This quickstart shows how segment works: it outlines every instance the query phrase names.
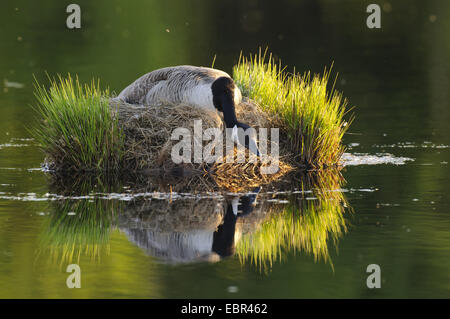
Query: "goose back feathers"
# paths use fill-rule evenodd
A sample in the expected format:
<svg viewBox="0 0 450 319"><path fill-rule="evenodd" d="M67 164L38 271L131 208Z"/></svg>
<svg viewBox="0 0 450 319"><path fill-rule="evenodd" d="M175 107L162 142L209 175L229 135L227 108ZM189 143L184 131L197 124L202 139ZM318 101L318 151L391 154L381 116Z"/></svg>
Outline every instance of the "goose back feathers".
<svg viewBox="0 0 450 319"><path fill-rule="evenodd" d="M210 68L184 65L159 69L143 75L127 87L119 94L118 98L132 104L136 104L157 105L163 103L180 104L182 103L202 108L213 109L217 109L213 100L212 84L218 79L222 77L232 79L226 72ZM242 98L240 90L233 84L235 105L240 103Z"/></svg>

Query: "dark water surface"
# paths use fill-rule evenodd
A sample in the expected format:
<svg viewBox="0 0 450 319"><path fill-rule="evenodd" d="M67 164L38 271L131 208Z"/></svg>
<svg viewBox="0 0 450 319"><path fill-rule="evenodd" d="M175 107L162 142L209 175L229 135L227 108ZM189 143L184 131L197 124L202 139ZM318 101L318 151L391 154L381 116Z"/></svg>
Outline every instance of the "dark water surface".
<svg viewBox="0 0 450 319"><path fill-rule="evenodd" d="M0 20L0 298L97 298L120 297L155 298L236 298L377 298L450 297L450 198L448 194L450 150L449 128L450 22L450 3L446 1L382 1L382 29L370 30L365 25L367 1L242 1L217 3L212 1L125 1L78 1L82 8L82 30L68 30L65 26L67 1L10 1L2 1ZM291 69L320 72L334 61L333 71L340 73L336 86L348 98L356 117L344 141L349 146L342 178L329 171L311 178L301 177L287 187L263 187L258 195L168 193L153 182L144 190L136 190L133 181L88 180L57 183L39 169L43 157L26 129L34 123L33 73L39 81L45 81L45 73L78 74L82 82L99 77L102 84L117 92L140 75L156 68L177 64L210 65L216 54L215 67L229 72L241 53L248 54L265 45ZM80 264L82 289L67 289L65 269L70 262ZM381 289L368 289L366 268L370 263L381 266ZM235 219L232 209L236 202L245 213L256 195L256 206L252 211ZM307 187L300 192L302 180Z"/></svg>

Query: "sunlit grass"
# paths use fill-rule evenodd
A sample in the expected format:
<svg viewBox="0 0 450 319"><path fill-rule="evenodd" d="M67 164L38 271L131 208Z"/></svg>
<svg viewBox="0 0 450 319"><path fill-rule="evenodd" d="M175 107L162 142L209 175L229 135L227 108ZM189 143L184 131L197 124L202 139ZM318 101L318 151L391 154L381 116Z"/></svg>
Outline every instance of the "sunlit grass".
<svg viewBox="0 0 450 319"><path fill-rule="evenodd" d="M77 78L73 79L69 74L66 79L58 75L58 80L50 79L50 86L48 90L39 84L35 83L35 93L38 103L36 109L40 117L39 124L32 128L31 132L47 156L47 160L53 164L58 169L81 170L104 170L118 168L123 154L123 138L116 118L110 108L108 100L109 90L100 90L99 83L93 81L89 84L82 85Z"/></svg>
<svg viewBox="0 0 450 319"><path fill-rule="evenodd" d="M330 76L330 71L325 70L323 75L312 75L308 72L303 74L288 74L282 66L274 62L271 54L267 55L260 50L259 54L246 58L241 55L238 64L233 67L233 77L243 94L256 101L264 110L279 120L280 128L285 131L289 139L289 148L298 163L309 167L318 168L337 165L344 150L342 139L351 121L352 117L346 123L345 118L347 102L340 93L334 90L334 85L329 91L327 88Z"/></svg>

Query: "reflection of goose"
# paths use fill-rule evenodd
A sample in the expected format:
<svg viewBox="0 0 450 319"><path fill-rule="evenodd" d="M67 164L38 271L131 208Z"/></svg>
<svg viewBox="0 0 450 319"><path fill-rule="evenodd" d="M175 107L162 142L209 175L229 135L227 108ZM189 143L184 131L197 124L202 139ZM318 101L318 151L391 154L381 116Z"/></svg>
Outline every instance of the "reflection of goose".
<svg viewBox="0 0 450 319"><path fill-rule="evenodd" d="M235 234L237 218L243 216L247 215L253 211L256 195L260 190L260 186L253 191L253 193L242 197L235 197L227 207L226 213L222 224L218 226L217 230L214 234L214 240L212 244L212 250L222 257L226 257L234 254Z"/></svg>
<svg viewBox="0 0 450 319"><path fill-rule="evenodd" d="M228 74L222 71L210 68L202 67L188 66L184 65L164 68L153 71L142 76L123 90L117 98L128 103L135 104L157 105L163 103L168 103L176 105L181 104L185 104L210 110L223 112L224 120L227 128L232 128L233 132L232 137L234 142L238 142L244 145L254 153L259 155L259 153L254 136L244 135L242 130L238 130L239 127L246 131L249 127L247 124L241 123L237 120L235 110L235 105L240 103L242 98L240 90Z"/></svg>
<svg viewBox="0 0 450 319"><path fill-rule="evenodd" d="M251 213L256 194L251 194L246 196L241 196L240 202L237 206L233 205L233 201L226 203L226 210L223 216L223 222L216 229L212 228L195 229L195 228L185 231L159 231L155 229L134 226L121 226L120 228L134 244L142 248L150 255L157 257L167 262L176 263L190 262L204 260L208 260L212 261L232 255L234 251L236 224L237 219L241 216Z"/></svg>
<svg viewBox="0 0 450 319"><path fill-rule="evenodd" d="M208 260L213 261L219 259L211 253L211 247L213 240L213 232L206 230L193 230L188 232L178 233L180 232L162 233L147 229L141 229L137 228L131 229L126 229L120 228L127 236L129 240L144 250L150 255L154 256L164 261L172 263L179 263L196 261L201 260Z"/></svg>

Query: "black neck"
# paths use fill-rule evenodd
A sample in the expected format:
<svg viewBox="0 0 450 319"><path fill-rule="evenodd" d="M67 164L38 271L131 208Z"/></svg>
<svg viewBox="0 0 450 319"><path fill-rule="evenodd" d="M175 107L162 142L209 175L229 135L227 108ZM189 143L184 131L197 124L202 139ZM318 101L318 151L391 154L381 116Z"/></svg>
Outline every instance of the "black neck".
<svg viewBox="0 0 450 319"><path fill-rule="evenodd" d="M224 121L225 123L227 128L231 128L238 124L237 118L236 117L234 100L228 94L224 94L220 99L221 99L221 104L224 117Z"/></svg>
<svg viewBox="0 0 450 319"><path fill-rule="evenodd" d="M217 230L213 233L213 237L212 250L218 254L222 257L227 257L233 255L235 249L234 240L236 228L236 223L237 217L234 213L231 203L229 203L224 218L223 223L217 227Z"/></svg>
<svg viewBox="0 0 450 319"><path fill-rule="evenodd" d="M213 103L217 110L223 112L224 117L224 121L227 128L232 128L238 124L235 111L234 94L235 86L234 82L231 78L227 77L219 77L212 83L211 87L213 98Z"/></svg>

